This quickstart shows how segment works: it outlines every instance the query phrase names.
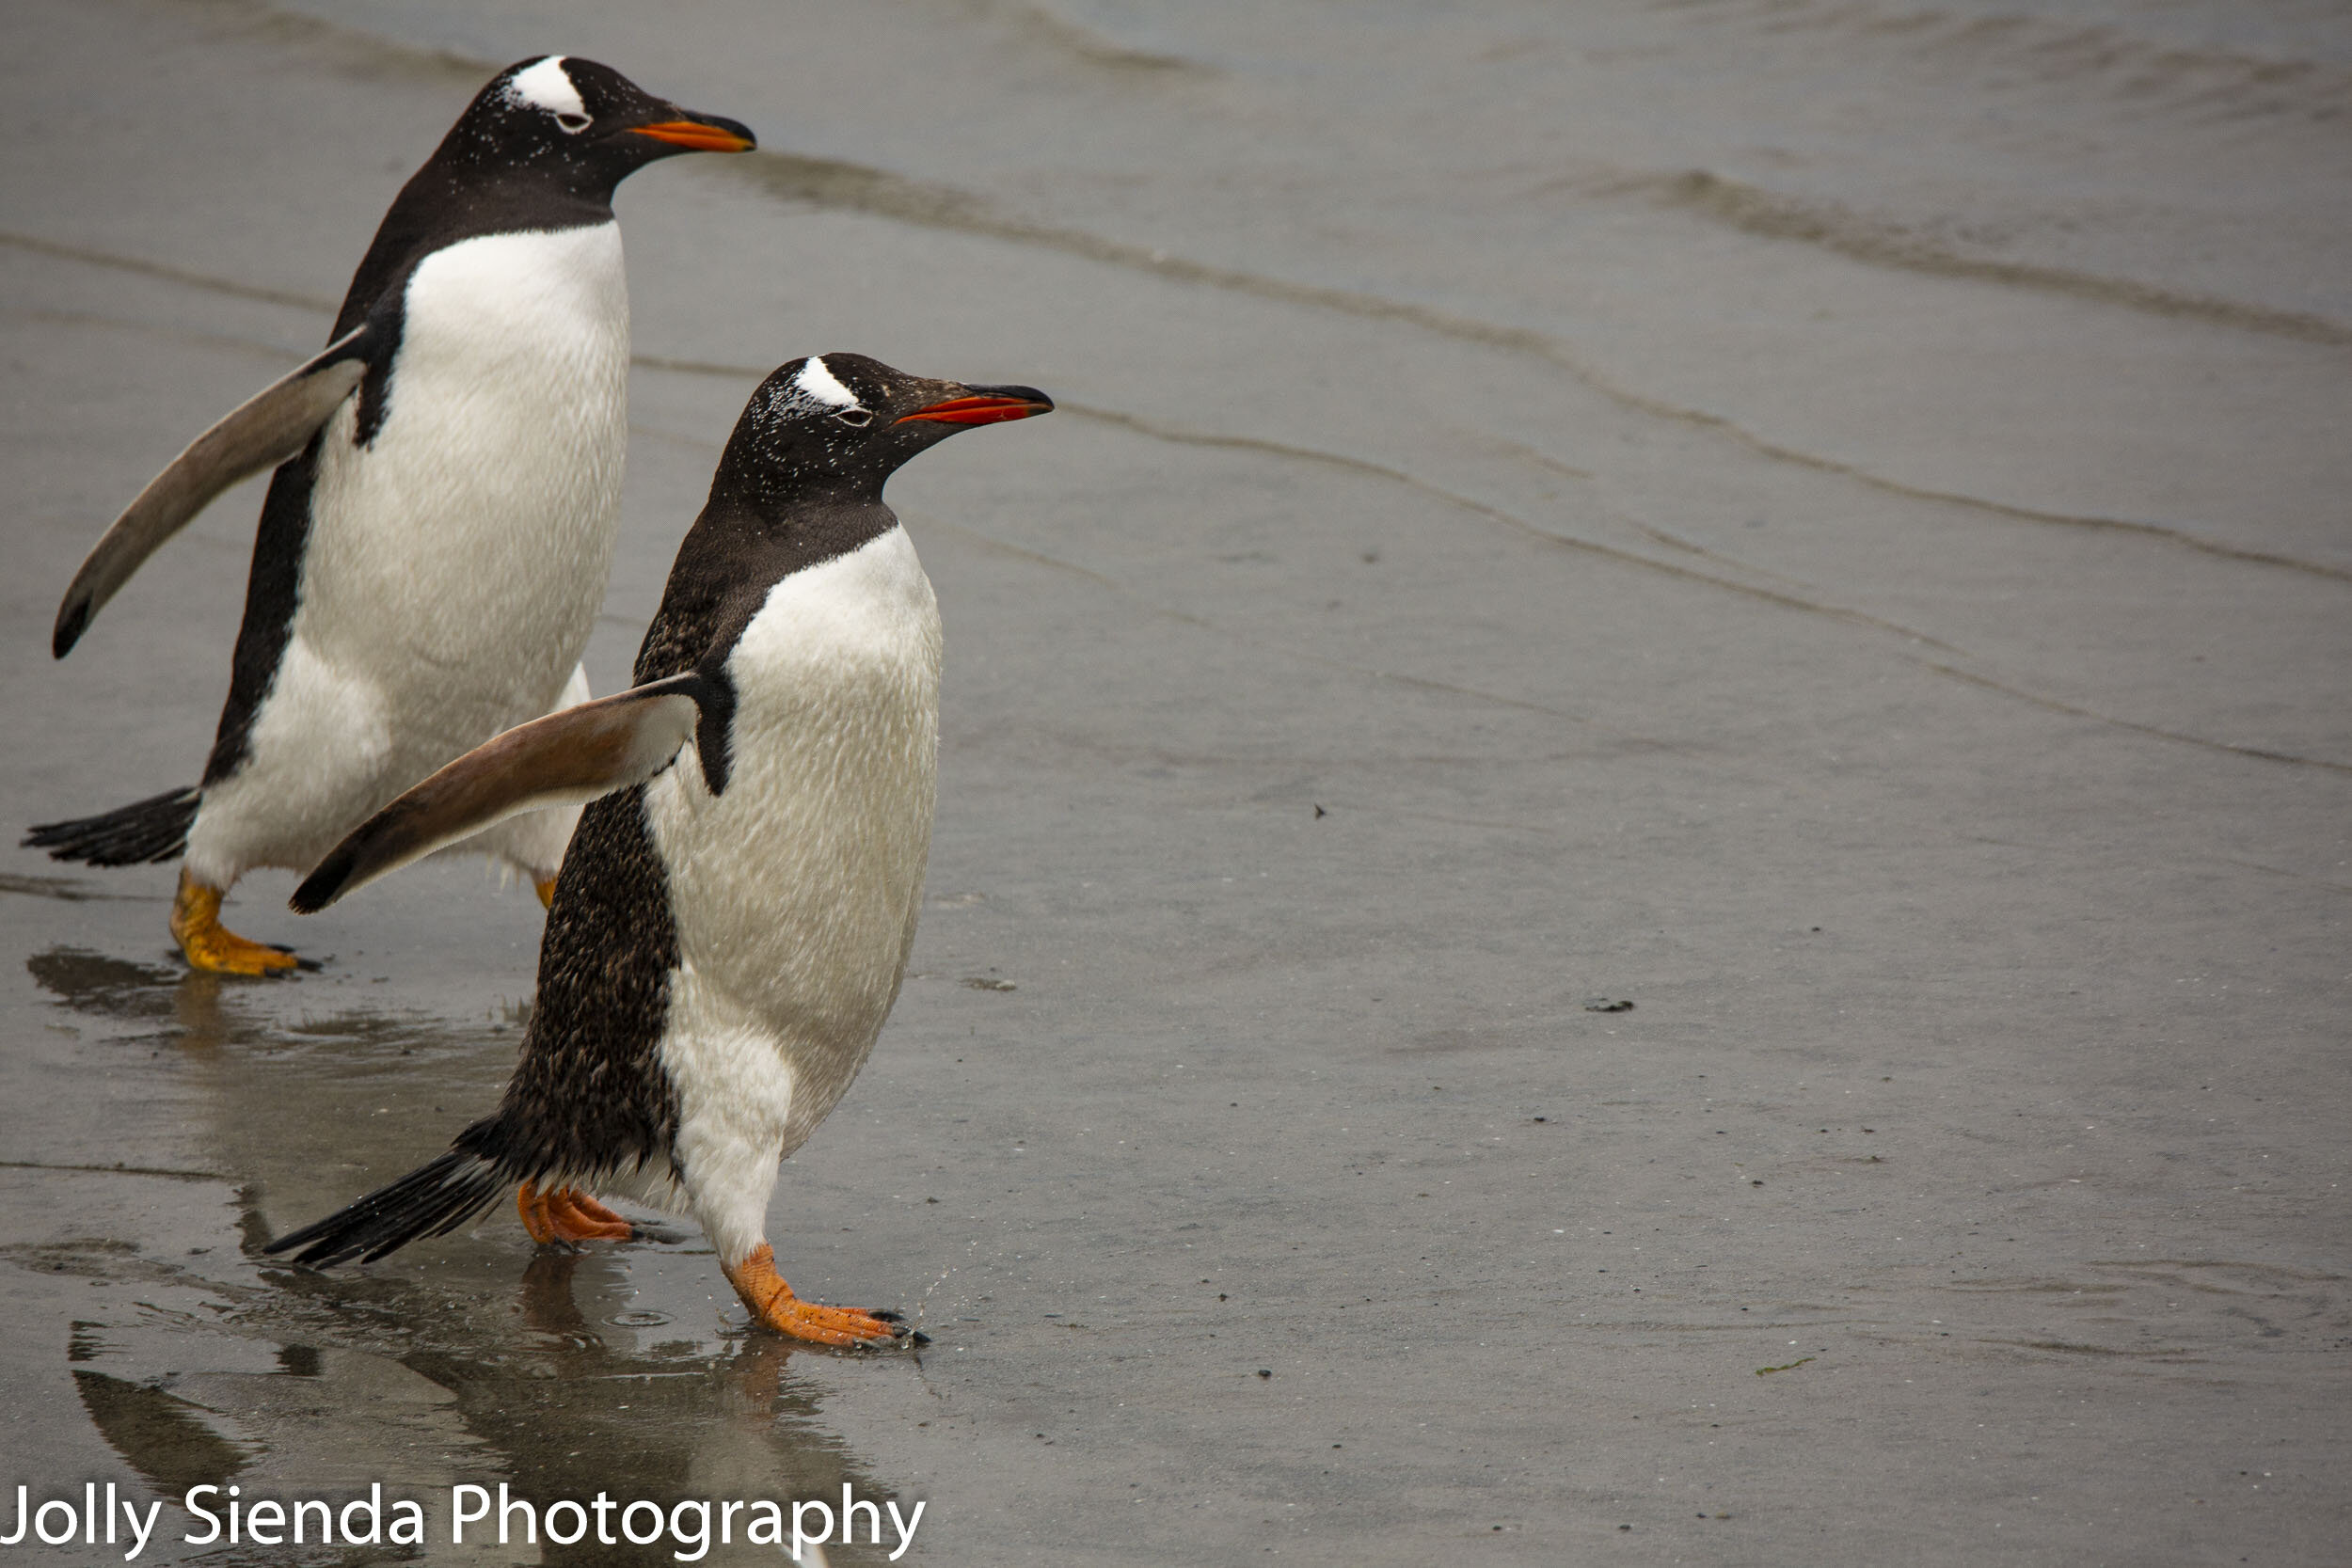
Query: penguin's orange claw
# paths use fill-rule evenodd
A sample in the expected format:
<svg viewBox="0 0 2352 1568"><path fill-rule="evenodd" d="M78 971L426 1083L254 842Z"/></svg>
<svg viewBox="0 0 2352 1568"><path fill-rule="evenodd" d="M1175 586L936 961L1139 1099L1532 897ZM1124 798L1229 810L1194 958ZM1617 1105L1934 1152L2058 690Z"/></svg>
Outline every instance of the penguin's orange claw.
<svg viewBox="0 0 2352 1568"><path fill-rule="evenodd" d="M534 889L544 908L551 909L556 884L556 878L551 876L542 879L533 880Z"/></svg>
<svg viewBox="0 0 2352 1568"><path fill-rule="evenodd" d="M315 970L318 966L280 947L253 942L228 930L218 919L224 891L199 882L183 869L179 880L168 926L191 967L201 972L254 976L282 974L301 968Z"/></svg>
<svg viewBox="0 0 2352 1568"><path fill-rule="evenodd" d="M800 1301L774 1269L772 1247L764 1243L737 1265L723 1265L723 1271L759 1323L792 1338L846 1348L869 1348L903 1342L909 1335L896 1313L829 1307Z"/></svg>
<svg viewBox="0 0 2352 1568"><path fill-rule="evenodd" d="M574 1187L542 1191L532 1181L524 1181L516 1193L517 1212L524 1227L534 1242L542 1245L595 1240L627 1241L634 1236L634 1227L625 1218Z"/></svg>
<svg viewBox="0 0 2352 1568"><path fill-rule="evenodd" d="M630 1241L635 1235L634 1226L628 1220L577 1188L565 1188L548 1194L550 1217L556 1218L559 1235L565 1241L575 1242L592 1240Z"/></svg>

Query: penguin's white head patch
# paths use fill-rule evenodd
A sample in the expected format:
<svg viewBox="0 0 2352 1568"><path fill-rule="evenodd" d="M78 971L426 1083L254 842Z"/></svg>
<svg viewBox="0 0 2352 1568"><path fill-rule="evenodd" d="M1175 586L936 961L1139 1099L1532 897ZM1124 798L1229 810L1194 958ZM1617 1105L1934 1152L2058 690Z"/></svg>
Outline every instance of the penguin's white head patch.
<svg viewBox="0 0 2352 1568"><path fill-rule="evenodd" d="M813 356L779 369L755 395L752 406L759 410L760 422L771 429L797 425L805 428L822 422L862 429L876 422L877 410L861 402L861 394L839 375L824 356ZM850 375L863 378L864 356L845 355ZM887 390L880 401L887 403Z"/></svg>
<svg viewBox="0 0 2352 1568"><path fill-rule="evenodd" d="M564 68L564 55L545 57L512 76L504 89L509 103L551 114L565 132L576 134L586 129L592 120L579 89Z"/></svg>
<svg viewBox="0 0 2352 1568"><path fill-rule="evenodd" d="M870 423L874 414L860 403L858 396L834 373L821 355L808 357L792 379L772 388L768 395L768 409L771 416L787 417L800 413L830 415L847 425L861 426Z"/></svg>
<svg viewBox="0 0 2352 1568"><path fill-rule="evenodd" d="M857 397L835 377L822 356L809 357L794 382L795 388L811 401L834 407L853 407L859 405Z"/></svg>

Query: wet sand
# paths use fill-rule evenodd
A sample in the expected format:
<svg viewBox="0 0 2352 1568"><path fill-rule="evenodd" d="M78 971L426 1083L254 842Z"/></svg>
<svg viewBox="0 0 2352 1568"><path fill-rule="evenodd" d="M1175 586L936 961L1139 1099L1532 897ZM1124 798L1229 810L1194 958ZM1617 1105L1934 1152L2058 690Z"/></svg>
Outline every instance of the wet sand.
<svg viewBox="0 0 2352 1568"><path fill-rule="evenodd" d="M866 1076L779 1182L771 1233L803 1294L905 1309L934 1339L920 1359L791 1351L751 1332L691 1224L629 1247L537 1259L511 1219L326 1276L262 1264L253 1247L427 1157L497 1093L530 991L537 903L465 863L412 870L311 921L283 912L290 875L249 879L231 924L328 960L294 983L188 977L164 933L170 867L91 873L18 851L0 880L6 1148L0 1150L0 1512L97 1481L167 1498L204 1480L282 1497L506 1482L527 1497L880 1497L928 1507L908 1561L989 1562L2326 1563L2351 1556L2344 1030L2352 879L2352 529L2346 529L2352 30L2322 4L1606 4L1587 8L928 3L860 8L377 5L33 1L2 22L0 458L17 521L5 594L6 799L20 824L108 806L195 777L224 690L260 486L225 497L139 575L61 666L45 649L57 594L106 520L196 430L312 350L383 206L492 69L555 46L757 129L762 153L665 165L623 188L639 361L622 556L589 668L614 689L742 397L783 358L847 347L927 373L1043 385L1063 411L926 456L892 486L940 594L950 639L939 824L914 974ZM453 1551L439 1512L427 1560L668 1561L666 1549Z"/></svg>

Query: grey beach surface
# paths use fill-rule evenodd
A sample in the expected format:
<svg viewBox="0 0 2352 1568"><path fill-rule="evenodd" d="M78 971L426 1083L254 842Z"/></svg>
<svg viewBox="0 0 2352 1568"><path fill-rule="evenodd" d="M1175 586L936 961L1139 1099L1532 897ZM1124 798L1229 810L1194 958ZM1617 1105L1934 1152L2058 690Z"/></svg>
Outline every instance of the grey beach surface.
<svg viewBox="0 0 2352 1568"><path fill-rule="evenodd" d="M2352 1560L2352 1270L2345 1097L2352 807L2352 20L2320 0L1468 0L1460 5L936 0L854 7L22 0L0 18L0 217L8 806L20 829L194 781L224 692L261 486L228 495L148 565L61 665L46 650L56 596L107 520L197 431L313 351L383 207L494 69L558 49L756 129L760 152L654 168L622 190L639 358L622 553L589 671L615 690L743 397L779 361L850 348L923 374L1043 386L1061 411L920 459L893 484L949 629L939 823L914 973L865 1077L779 1181L770 1229L803 1295L903 1310L933 1341L919 1356L820 1354L753 1333L691 1223L630 1245L537 1257L509 1213L362 1270L295 1271L255 1248L436 1154L503 1082L531 990L540 910L469 862L419 866L308 921L282 911L292 876L251 878L229 922L326 961L294 982L188 975L164 930L173 868L71 871L20 849L1 876L0 1517L93 1482L167 1503L144 1562L671 1561L672 1547L451 1546L447 1491L466 1481L532 1498L884 1498L927 1508L905 1560L954 1563L2320 1564ZM339 1500L378 1482L433 1515L421 1552L185 1544L189 1485Z"/></svg>

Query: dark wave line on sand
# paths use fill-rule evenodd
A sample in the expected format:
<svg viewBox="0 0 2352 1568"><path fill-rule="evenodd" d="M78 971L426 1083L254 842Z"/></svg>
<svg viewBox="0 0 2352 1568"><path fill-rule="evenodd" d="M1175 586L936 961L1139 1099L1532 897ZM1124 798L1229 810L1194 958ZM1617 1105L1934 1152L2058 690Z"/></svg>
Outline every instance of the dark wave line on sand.
<svg viewBox="0 0 2352 1568"><path fill-rule="evenodd" d="M305 50L328 68L363 79L401 76L460 87L469 94L508 61L490 62L454 51L412 45L369 30L285 8L263 0L185 0L174 9L215 32L270 46Z"/></svg>
<svg viewBox="0 0 2352 1568"><path fill-rule="evenodd" d="M1594 504L1610 519L1657 544L1755 578L1768 578L1794 591L1804 588L1804 582L1748 561L1724 554L1596 499ZM1554 476L1590 484L1598 479L1595 472L1573 466L1525 443L1504 437L1490 437L1497 449L1515 461L1530 464Z"/></svg>
<svg viewBox="0 0 2352 1568"><path fill-rule="evenodd" d="M1912 644L1967 658L1965 650L1869 613L1694 570L1596 542L1556 533L1504 510L1434 484L1404 471L1348 455L1251 437L1184 430L1129 414L1063 402L1061 411L1170 442L1255 451L1342 468L1402 484L1442 502L1501 523L1535 541L1737 594L1771 604L1892 634ZM1924 669L2047 710L2153 737L2253 759L2352 773L2352 764L2219 740L2125 719L2034 692L1907 650L1903 656ZM1292 649L1297 657L1398 683L1448 691L1584 722L1592 721L1524 701ZM1141 595L1103 574L965 527L961 531L1002 550L1081 576L1140 601ZM1152 608L1195 626L1223 632L1222 628L1200 617L1153 604Z"/></svg>
<svg viewBox="0 0 2352 1568"><path fill-rule="evenodd" d="M1982 675L1928 659L1916 659L1922 667L1963 682L2067 716L2113 726L2153 737L2255 759L2352 774L2352 763L2214 739L2126 719L2028 691Z"/></svg>
<svg viewBox="0 0 2352 1568"><path fill-rule="evenodd" d="M1624 181L1614 190L1646 192L1666 204L1685 209L1755 236L1809 244L1868 264L2065 294L2163 316L2195 320L2330 346L2352 345L2352 325L2313 312L2294 311L2169 289L2159 285L2035 263L1969 257L1937 245L1917 230L1897 222L1867 217L1835 202L1812 201L1764 189L1706 169L1692 169Z"/></svg>
<svg viewBox="0 0 2352 1568"><path fill-rule="evenodd" d="M2055 89L2074 100L2104 100L2126 111L2212 122L2280 119L2324 123L2344 118L2352 96L2352 73L2340 59L2312 58L2225 44L2182 32L2137 31L2127 22L2035 15L2026 10L1932 0L1665 0L1661 7L1701 22L1788 39L1806 34L1808 50L1834 49L1848 61L1867 54L1889 55L1945 79L1966 75L1980 90Z"/></svg>
<svg viewBox="0 0 2352 1568"><path fill-rule="evenodd" d="M1129 78L1138 75L1179 77L1218 75L1217 68L1190 56L1133 46L1035 3L1006 8L1021 35L1085 65L1115 71Z"/></svg>
<svg viewBox="0 0 2352 1568"><path fill-rule="evenodd" d="M333 316L337 302L319 297L249 285L151 261L13 231L0 230L0 245L49 257L135 274L221 295L289 307Z"/></svg>
<svg viewBox="0 0 2352 1568"><path fill-rule="evenodd" d="M187 331L101 312L35 309L19 309L0 304L0 317L56 325L90 328L138 335L145 338L262 357L284 364L299 364L306 353L247 337L198 331Z"/></svg>
<svg viewBox="0 0 2352 1568"><path fill-rule="evenodd" d="M1912 645L1931 647L1964 658L1966 651L1892 621L1862 611L1701 572L1601 544L1559 534L1502 509L1434 484L1404 471L1361 459L1249 437L1181 431L1130 415L1064 403L1063 411L1126 427L1163 440L1262 451L1343 467L1401 483L1444 502L1502 523L1545 544L1597 555L1622 563L1708 585L1773 604L1894 634ZM2352 773L2352 764L2218 740L2118 717L2046 696L1915 654L1904 655L1931 672L2052 711L2160 738L2251 758Z"/></svg>
<svg viewBox="0 0 2352 1568"><path fill-rule="evenodd" d="M1502 509L1431 483L1406 471L1354 456L1252 437L1185 430L1122 412L1064 403L1059 407L1079 417L1108 423L1171 443L1255 451L1337 467L1402 485L1452 507L1474 513L1549 546L1592 554L1616 562L1724 590L1782 607L1816 613L1889 633L1957 657L1967 657L1965 651L1921 632L1865 612L1667 562L1610 545L1555 532Z"/></svg>
<svg viewBox="0 0 2352 1568"><path fill-rule="evenodd" d="M231 1178L214 1172L120 1164L68 1164L6 1160L0 1162L0 1168L123 1176L144 1176L189 1181L230 1181Z"/></svg>
<svg viewBox="0 0 2352 1568"><path fill-rule="evenodd" d="M166 895L109 892L74 879L10 874L0 874L0 894L41 897L71 903L106 901L129 901L157 903L169 901Z"/></svg>

